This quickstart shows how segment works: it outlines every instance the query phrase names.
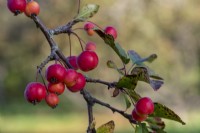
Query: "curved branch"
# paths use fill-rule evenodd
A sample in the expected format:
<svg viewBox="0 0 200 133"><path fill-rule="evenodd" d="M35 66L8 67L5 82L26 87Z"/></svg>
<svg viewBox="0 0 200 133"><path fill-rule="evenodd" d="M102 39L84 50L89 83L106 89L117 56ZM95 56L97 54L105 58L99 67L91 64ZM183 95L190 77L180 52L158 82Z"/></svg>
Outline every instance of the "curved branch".
<svg viewBox="0 0 200 133"><path fill-rule="evenodd" d="M109 104L101 101L95 98L88 92L84 89L84 90L81 91L81 93L85 99L86 101L90 101L92 104L93 107L93 104L98 104L103 106L109 109L114 113L116 112L123 116L124 117L129 120L130 123L136 124L137 122L134 120L133 120L131 115L124 112L124 111L117 109L114 107L113 107Z"/></svg>

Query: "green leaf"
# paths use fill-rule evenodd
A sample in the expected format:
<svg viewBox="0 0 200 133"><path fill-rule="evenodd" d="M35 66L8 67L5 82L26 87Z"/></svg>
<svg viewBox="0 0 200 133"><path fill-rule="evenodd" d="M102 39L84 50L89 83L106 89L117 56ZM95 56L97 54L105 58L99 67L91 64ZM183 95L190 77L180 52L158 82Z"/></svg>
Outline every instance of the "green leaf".
<svg viewBox="0 0 200 133"><path fill-rule="evenodd" d="M117 54L118 54L125 64L128 64L130 60L127 55L124 49L122 49L121 45L117 42L115 42L115 46L113 48Z"/></svg>
<svg viewBox="0 0 200 133"><path fill-rule="evenodd" d="M158 90L162 85L164 82L159 80L151 79L149 73L148 69L145 67L134 67L131 72L132 75L137 75L137 79L140 81L143 81L151 85L151 86L154 90Z"/></svg>
<svg viewBox="0 0 200 133"><path fill-rule="evenodd" d="M131 75L126 75L124 76L120 79L119 80L116 85L117 88L126 88L132 90L134 90L136 86L138 81L142 81L147 83L151 85L151 86L155 91L159 89L162 85L164 82L159 80L151 79L148 73L148 70L144 67L134 67L131 72Z"/></svg>
<svg viewBox="0 0 200 133"><path fill-rule="evenodd" d="M109 60L108 62L107 60L107 65L108 67L116 70L122 75L124 75L124 74L120 69L119 70L117 66L113 61Z"/></svg>
<svg viewBox="0 0 200 133"><path fill-rule="evenodd" d="M96 133L114 133L114 130L115 126L114 121L109 121L109 122L104 124L97 128Z"/></svg>
<svg viewBox="0 0 200 133"><path fill-rule="evenodd" d="M154 61L157 57L157 55L155 54L151 54L149 57L145 58L145 62L146 61L150 63Z"/></svg>
<svg viewBox="0 0 200 133"><path fill-rule="evenodd" d="M126 105L126 110L130 108L131 107L131 103L127 96L128 95L124 95L123 94Z"/></svg>
<svg viewBox="0 0 200 133"><path fill-rule="evenodd" d="M185 121L184 123L181 118L173 111L164 105L163 105L159 103L154 103L154 113L149 116L152 117L159 117L168 119L176 121L182 123L184 125L185 125Z"/></svg>
<svg viewBox="0 0 200 133"><path fill-rule="evenodd" d="M156 54L152 54L149 56L145 58L141 58L141 57L138 53L133 50L129 50L128 53L129 56L134 66L134 64L141 65L143 65L143 62L150 62L150 63L154 61L157 57L157 55Z"/></svg>
<svg viewBox="0 0 200 133"><path fill-rule="evenodd" d="M145 67L147 69L148 73L151 78L159 80L163 80L164 79L157 74L151 69L147 66L145 65L142 66Z"/></svg>
<svg viewBox="0 0 200 133"><path fill-rule="evenodd" d="M129 49L128 54L133 64L138 64L136 63L140 64L140 62L138 62L142 59L138 53L133 50L130 50Z"/></svg>
<svg viewBox="0 0 200 133"><path fill-rule="evenodd" d="M132 100L136 102L135 103L140 99L141 99L141 96L138 94L133 90L126 89L126 91Z"/></svg>
<svg viewBox="0 0 200 133"><path fill-rule="evenodd" d="M125 76L124 76L117 82L116 87L119 88L126 88L132 90L134 90L137 84L138 79L137 76L138 75L127 75Z"/></svg>
<svg viewBox="0 0 200 133"><path fill-rule="evenodd" d="M81 9L79 13L75 18L76 20L80 21L84 21L92 17L98 12L99 6L100 5L92 4L88 4L86 5Z"/></svg>
<svg viewBox="0 0 200 133"><path fill-rule="evenodd" d="M120 58L124 64L128 64L130 60L127 55L124 49L123 50L119 43L115 42L114 38L110 35L109 34L105 34L102 30L98 29L94 29L95 32L103 39L105 43L109 45L117 54Z"/></svg>
<svg viewBox="0 0 200 133"><path fill-rule="evenodd" d="M139 123L136 127L135 133L149 133L147 127L145 123Z"/></svg>

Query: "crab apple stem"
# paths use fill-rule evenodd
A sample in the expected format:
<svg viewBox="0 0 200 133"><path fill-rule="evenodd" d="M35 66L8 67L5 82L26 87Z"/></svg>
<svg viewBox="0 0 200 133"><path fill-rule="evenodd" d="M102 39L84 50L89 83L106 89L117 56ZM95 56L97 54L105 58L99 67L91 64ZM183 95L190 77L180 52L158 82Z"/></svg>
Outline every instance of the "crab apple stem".
<svg viewBox="0 0 200 133"><path fill-rule="evenodd" d="M72 54L71 50L72 52L71 40L70 34L68 34L69 41L70 53L70 58L71 56L71 52Z"/></svg>
<svg viewBox="0 0 200 133"><path fill-rule="evenodd" d="M38 79L38 74L40 70L39 66L38 68L37 66L36 78L36 83Z"/></svg>
<svg viewBox="0 0 200 133"><path fill-rule="evenodd" d="M81 4L80 0L78 0L78 7L77 14L79 14L80 10L80 2Z"/></svg>
<svg viewBox="0 0 200 133"><path fill-rule="evenodd" d="M123 62L124 70L125 75L127 75L126 66Z"/></svg>
<svg viewBox="0 0 200 133"><path fill-rule="evenodd" d="M82 39L74 32L71 33L76 36L78 39L81 46L82 51L84 51L82 43Z"/></svg>
<svg viewBox="0 0 200 133"><path fill-rule="evenodd" d="M44 79L42 74L40 70L39 73L41 77L43 83L46 89L46 90L48 94L48 89Z"/></svg>

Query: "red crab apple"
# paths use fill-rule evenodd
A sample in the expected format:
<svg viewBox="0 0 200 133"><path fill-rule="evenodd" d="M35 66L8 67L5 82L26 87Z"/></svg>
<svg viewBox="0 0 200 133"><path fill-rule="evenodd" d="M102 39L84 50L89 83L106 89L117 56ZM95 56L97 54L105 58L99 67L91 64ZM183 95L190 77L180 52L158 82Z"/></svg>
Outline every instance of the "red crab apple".
<svg viewBox="0 0 200 133"><path fill-rule="evenodd" d="M64 92L65 88L65 84L62 82L60 82L56 84L48 83L48 91L52 93L56 93L58 95L62 94Z"/></svg>
<svg viewBox="0 0 200 133"><path fill-rule="evenodd" d="M81 90L85 87L86 81L85 77L80 73L78 73L78 76L76 80L76 84L74 86L70 87L67 88L72 92L77 92Z"/></svg>
<svg viewBox="0 0 200 133"><path fill-rule="evenodd" d="M88 42L85 47L85 50L89 50L94 51L96 50L96 44L93 42Z"/></svg>
<svg viewBox="0 0 200 133"><path fill-rule="evenodd" d="M7 0L7 5L8 9L16 15L17 15L25 11L26 5L26 0Z"/></svg>
<svg viewBox="0 0 200 133"><path fill-rule="evenodd" d="M137 121L141 122L145 120L146 120L148 115L144 115L142 116L138 115L136 111L135 112L135 108L132 112L132 118Z"/></svg>
<svg viewBox="0 0 200 133"><path fill-rule="evenodd" d="M142 115L148 115L153 113L154 109L154 104L151 99L147 97L144 97L142 98L137 102L135 106L137 114Z"/></svg>
<svg viewBox="0 0 200 133"><path fill-rule="evenodd" d="M49 93L45 98L46 103L51 107L54 108L58 105L59 101L59 100L58 96L54 93Z"/></svg>
<svg viewBox="0 0 200 133"><path fill-rule="evenodd" d="M66 72L64 80L64 82L67 87L71 87L75 85L76 83L76 81L78 77L78 73L73 69L67 69Z"/></svg>
<svg viewBox="0 0 200 133"><path fill-rule="evenodd" d="M98 63L98 58L97 54L93 51L84 51L78 56L77 63L78 65L81 70L86 72L91 70L97 67Z"/></svg>
<svg viewBox="0 0 200 133"><path fill-rule="evenodd" d="M79 69L77 63L77 56L71 56L67 57L67 60L69 64L74 68L72 69L78 70Z"/></svg>
<svg viewBox="0 0 200 133"><path fill-rule="evenodd" d="M43 99L44 99L47 93L46 89L44 85L38 82L30 82L26 87L25 92L24 90L24 95L28 102L35 104L38 103Z"/></svg>
<svg viewBox="0 0 200 133"><path fill-rule="evenodd" d="M52 64L54 65L50 65L46 70L46 74L45 75L47 80L51 83L55 84L61 82L63 82L65 77L66 71L66 70L62 65L58 64Z"/></svg>
<svg viewBox="0 0 200 133"><path fill-rule="evenodd" d="M87 22L84 26L84 28L88 35L90 36L94 35L95 32L94 32L93 28L95 28L95 25L93 23L89 22Z"/></svg>
<svg viewBox="0 0 200 133"><path fill-rule="evenodd" d="M105 34L107 34L112 35L115 40L117 37L117 32L115 28L111 26L107 26L104 30Z"/></svg>
<svg viewBox="0 0 200 133"><path fill-rule="evenodd" d="M26 16L31 17L31 15L36 15L37 16L39 14L40 10L40 5L35 1L31 1L26 4L25 12Z"/></svg>

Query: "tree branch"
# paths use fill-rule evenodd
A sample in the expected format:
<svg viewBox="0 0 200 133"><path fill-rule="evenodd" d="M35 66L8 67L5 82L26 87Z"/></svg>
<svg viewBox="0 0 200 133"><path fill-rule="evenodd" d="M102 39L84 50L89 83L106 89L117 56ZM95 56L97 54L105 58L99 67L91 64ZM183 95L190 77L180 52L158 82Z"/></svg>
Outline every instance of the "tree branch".
<svg viewBox="0 0 200 133"><path fill-rule="evenodd" d="M65 57L61 51L59 49L57 45L51 36L63 33L71 33L71 29L74 24L78 23L78 21L74 20L70 21L70 22L63 26L61 26L52 30L49 30L42 22L37 16L34 15L31 17L36 24L38 28L42 31L48 42L50 47L51 47L51 56L55 57L58 56L68 68L72 68L70 64L67 62ZM136 124L137 122L132 119L131 115L128 114L123 111L120 110L115 108L110 105L95 98L91 96L91 94L84 89L81 92L84 98L87 103L88 111L88 119L89 123L87 131L87 133L96 133L95 129L93 113L93 108L94 104L98 104L112 110L113 113L116 112L120 114L127 119L132 123ZM103 84L108 86L108 88L113 88L116 86L116 82L108 82L97 79L87 78L86 76L86 81L89 82L98 83ZM46 62L45 63L46 65Z"/></svg>
<svg viewBox="0 0 200 133"><path fill-rule="evenodd" d="M108 86L108 88L115 88L116 86L116 82L111 82L103 81L98 79L94 79L87 77L86 76L86 80L87 82L98 83L103 84Z"/></svg>
<svg viewBox="0 0 200 133"><path fill-rule="evenodd" d="M128 114L121 110L117 109L113 107L107 103L101 101L95 98L88 92L84 89L84 90L81 91L81 93L85 99L87 101L92 103L92 107L94 104L98 104L110 109L113 113L117 112L118 113L124 117L129 120L130 123L136 124L137 122L136 121L132 119L132 116Z"/></svg>
<svg viewBox="0 0 200 133"><path fill-rule="evenodd" d="M61 51L59 49L57 45L53 39L52 37L52 33L50 31L42 22L37 16L33 15L32 16L31 18L33 19L33 20L43 33L45 36L48 42L50 47L51 47L51 51L53 53L52 51L56 51L55 52L58 56L68 68L72 68L70 64L67 62L65 57Z"/></svg>
<svg viewBox="0 0 200 133"><path fill-rule="evenodd" d="M91 97L89 93L90 92L84 91L86 90L81 90L81 94L82 94L84 98L87 103L88 113L88 122L89 120L88 126L87 133L96 133L94 122L93 112L93 108L94 102L92 98L89 97Z"/></svg>

